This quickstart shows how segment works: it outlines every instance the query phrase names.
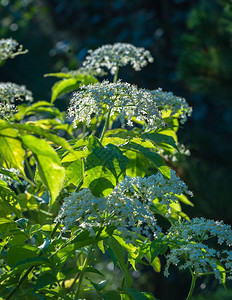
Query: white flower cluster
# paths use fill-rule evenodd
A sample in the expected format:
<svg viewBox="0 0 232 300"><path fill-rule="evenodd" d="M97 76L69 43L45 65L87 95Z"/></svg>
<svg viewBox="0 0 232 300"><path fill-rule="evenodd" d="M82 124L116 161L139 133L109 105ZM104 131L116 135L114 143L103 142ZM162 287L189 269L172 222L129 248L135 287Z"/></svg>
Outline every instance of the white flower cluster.
<svg viewBox="0 0 232 300"><path fill-rule="evenodd" d="M130 242L135 240L138 234L142 234L148 237L159 235L160 230L153 215L149 209L149 206L135 198L127 196L118 192L117 186L108 197L95 197L87 187L77 193L73 193L70 197L65 198L62 206L56 221L60 221L65 225L65 229L67 229L76 222L79 226L81 228L89 230L91 235L94 235L94 227L108 226L114 226L117 231L124 237L126 241Z"/></svg>
<svg viewBox="0 0 232 300"><path fill-rule="evenodd" d="M170 116L171 117L175 115L182 120L179 121L183 124L187 119L187 116L191 116L192 110L192 109L188 104L184 98L175 96L172 92L165 92L160 88L157 89L152 91L150 91L154 98L154 101L159 108L165 111L171 111Z"/></svg>
<svg viewBox="0 0 232 300"><path fill-rule="evenodd" d="M184 220L180 223L176 223L176 224L172 226L168 232L169 239L176 239L176 235L180 239L182 239L189 242L189 241L202 242L214 237L218 238L218 242L221 246L225 242L227 246L232 246L232 233L231 226L224 224L223 221L216 221L207 219L203 218L194 218L191 220Z"/></svg>
<svg viewBox="0 0 232 300"><path fill-rule="evenodd" d="M77 121L82 122L86 121L87 125L89 125L91 121L91 117L93 113L98 117L102 115L104 108L111 109L111 115L118 114L118 117L124 125L127 118L127 123L129 126L133 126L132 118L134 117L139 121L145 121L149 130L157 128L159 126L164 124L162 120L161 116L150 92L143 89L139 89L134 85L133 85L119 81L115 83L109 83L109 81L104 81L93 85L83 86L81 87L81 91L76 92L71 100L69 109L68 110L68 115L75 118L73 122L75 128Z"/></svg>
<svg viewBox="0 0 232 300"><path fill-rule="evenodd" d="M16 56L17 55L21 54L26 53L25 49L23 52L23 48L22 45L19 45L18 42L11 38L7 38L9 39L0 39L0 62L9 58L12 58Z"/></svg>
<svg viewBox="0 0 232 300"><path fill-rule="evenodd" d="M11 113L16 113L17 111L16 107L14 106L16 105L6 103L4 102L0 102L0 116L1 118L5 118L8 119L9 115L13 114Z"/></svg>
<svg viewBox="0 0 232 300"><path fill-rule="evenodd" d="M232 233L231 226L227 225L220 221L207 220L203 218L195 218L189 221L185 220L172 226L166 236L168 241L177 245L176 247L172 247L169 254L167 256L167 264L165 270L165 275L168 276L168 269L171 264L178 265L180 269L184 269L189 268L197 274L195 275L200 275L203 273L214 272L215 277L221 282L222 278L220 271L222 271L222 265L229 275L228 279L232 279L232 251L224 250L216 250L203 243L204 242L214 237L216 238L221 246L224 242L229 248L232 244Z"/></svg>
<svg viewBox="0 0 232 300"><path fill-rule="evenodd" d="M166 204L177 200L176 195L185 192L189 193L185 184L177 178L174 171L172 171L171 179L167 180L159 173L146 178L137 177L133 178L127 176L115 187L110 195L106 197L94 197L88 188L84 189L77 193L73 193L71 196L64 199L64 203L56 220L62 221L67 229L76 221L80 227L88 229L94 235L93 227L105 226L110 225L115 227L127 241L132 241L136 238L137 234L142 234L150 238L159 234L160 230L150 209L150 206L157 197L161 202Z"/></svg>
<svg viewBox="0 0 232 300"><path fill-rule="evenodd" d="M83 66L96 71L100 73L104 70L104 68L108 69L112 75L116 74L118 67L125 66L130 63L136 71L140 71L142 67L146 66L148 62L153 62L154 60L151 55L150 51L144 49L140 47L136 47L130 44L124 43L116 43L112 45L108 44L94 50L88 50L89 54L83 63Z"/></svg>
<svg viewBox="0 0 232 300"><path fill-rule="evenodd" d="M177 202L178 200L177 195L180 195L184 193L188 194L192 196L192 192L188 190L188 188L185 183L178 178L174 170L171 170L171 174L170 179L165 178L159 171L156 175L152 175L148 177L142 178L138 176L133 178L126 176L113 191L117 191L118 195L123 194L128 196L129 195L136 199L142 199L144 203L152 204L154 200L158 199L160 204L165 205L169 205L173 202Z"/></svg>
<svg viewBox="0 0 232 300"><path fill-rule="evenodd" d="M33 101L32 92L26 89L27 88L23 85L18 85L14 83L8 82L1 82L0 85L0 101L5 101L9 104L10 103L15 103L15 100L25 100L31 102Z"/></svg>

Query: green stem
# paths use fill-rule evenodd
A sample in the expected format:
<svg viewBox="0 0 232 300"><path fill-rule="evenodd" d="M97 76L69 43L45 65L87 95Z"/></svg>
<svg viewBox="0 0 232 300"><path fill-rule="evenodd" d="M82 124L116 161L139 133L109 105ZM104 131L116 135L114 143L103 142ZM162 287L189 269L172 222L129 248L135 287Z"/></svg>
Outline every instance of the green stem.
<svg viewBox="0 0 232 300"><path fill-rule="evenodd" d="M191 299L192 294L194 290L197 277L193 272L191 272L192 278L190 289L188 295L186 299L187 300Z"/></svg>
<svg viewBox="0 0 232 300"><path fill-rule="evenodd" d="M111 113L111 109L110 107L106 118L106 119L103 130L102 131L100 139L100 141L101 143L103 139L107 129L109 125L110 113ZM113 83L116 83L118 78L118 73L119 69L117 64L116 69L116 71L114 76Z"/></svg>
<svg viewBox="0 0 232 300"><path fill-rule="evenodd" d="M5 299L7 300L11 298L20 287L23 282L27 277L29 274L34 268L34 266L31 266L31 267L27 269L27 270L21 278L17 284L8 295ZM59 227L60 223L58 222L53 229L51 235L51 239L53 238L55 234L58 227ZM39 254L38 252L38 257L39 257L43 254L43 250L40 250Z"/></svg>
<svg viewBox="0 0 232 300"><path fill-rule="evenodd" d="M214 272L206 272L204 273L197 273L197 276L203 276L212 275L216 273ZM229 271L224 270L226 271L217 271L220 273L231 273L231 271L227 270Z"/></svg>
<svg viewBox="0 0 232 300"><path fill-rule="evenodd" d="M94 246L94 244L92 244L88 251L87 255L84 262L83 267L80 274L79 278L78 285L75 297L75 300L78 300L79 298L80 289L83 279L86 267L87 267L89 258L90 258L90 256Z"/></svg>
<svg viewBox="0 0 232 300"><path fill-rule="evenodd" d="M110 107L106 118L106 119L103 130L102 131L100 139L100 141L101 143L103 139L109 124L110 115L111 111L111 109Z"/></svg>
<svg viewBox="0 0 232 300"><path fill-rule="evenodd" d="M26 181L32 185L30 186L36 187L36 184L28 178L26 176L22 175L19 174L18 177L20 177L20 178L25 180Z"/></svg>
<svg viewBox="0 0 232 300"><path fill-rule="evenodd" d="M103 229L103 225L102 223L97 234L95 235L94 240L88 251L87 255L84 262L83 267L80 273L77 289L76 294L74 300L78 300L79 298L80 289L84 275L85 271L86 268L92 251Z"/></svg>
<svg viewBox="0 0 232 300"><path fill-rule="evenodd" d="M118 78L118 73L119 69L117 64L116 71L114 77L113 82L116 83Z"/></svg>
<svg viewBox="0 0 232 300"><path fill-rule="evenodd" d="M30 176L30 179L33 180L34 176L33 172L32 171L31 167L27 159L25 159L25 163Z"/></svg>

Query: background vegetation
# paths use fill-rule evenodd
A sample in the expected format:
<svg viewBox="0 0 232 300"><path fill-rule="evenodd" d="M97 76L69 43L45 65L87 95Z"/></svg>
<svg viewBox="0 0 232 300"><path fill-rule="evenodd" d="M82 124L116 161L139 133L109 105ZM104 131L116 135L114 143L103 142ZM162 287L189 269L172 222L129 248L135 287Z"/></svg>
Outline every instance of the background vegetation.
<svg viewBox="0 0 232 300"><path fill-rule="evenodd" d="M186 97L193 108L193 114L180 134L180 139L191 151L191 157L181 156L179 163L173 163L179 174L194 193L194 208L186 207L185 211L192 217L201 215L214 219L224 219L225 223L231 224L232 206L231 202L232 186L231 164L232 100L231 94L232 56L232 0L226 0L143 0L119 0L115 1L107 0L68 0L33 0L0 0L0 37L12 37L19 41L30 52L26 55L20 56L12 61L8 60L0 70L0 81L10 81L26 85L28 89L33 91L36 100L49 100L53 79L42 77L46 73L75 69L79 67L88 49L94 49L106 43L125 42L148 48L155 58L155 62L137 74L125 68L122 79L150 89L160 87L177 95ZM152 291L162 299L181 299L186 282L186 278L174 269L169 278L164 280L162 275L151 275L152 271L148 269L146 273L138 279L138 285ZM213 278L207 282L199 282L197 287L207 293L214 291L216 284ZM69 97L56 102L62 110L66 109ZM219 291L217 299L230 299Z"/></svg>

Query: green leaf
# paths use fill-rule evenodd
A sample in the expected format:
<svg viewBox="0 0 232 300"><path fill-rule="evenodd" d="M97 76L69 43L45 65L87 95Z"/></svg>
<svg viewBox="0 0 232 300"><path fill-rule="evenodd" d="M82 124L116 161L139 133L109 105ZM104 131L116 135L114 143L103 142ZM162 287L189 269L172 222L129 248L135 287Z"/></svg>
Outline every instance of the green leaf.
<svg viewBox="0 0 232 300"><path fill-rule="evenodd" d="M136 151L127 149L124 153L128 158L129 159L129 163L127 167L126 174L131 177L138 177L136 176L144 177L146 173L150 166L150 163L148 159L142 154Z"/></svg>
<svg viewBox="0 0 232 300"><path fill-rule="evenodd" d="M82 231L78 233L74 234L77 236L72 240L71 244L75 244L75 249L82 248L87 246L91 244L94 240L94 238L92 237L90 237L89 231L85 230L87 231Z"/></svg>
<svg viewBox="0 0 232 300"><path fill-rule="evenodd" d="M105 251L104 244L102 240L98 242L98 246L99 248L102 252L104 255Z"/></svg>
<svg viewBox="0 0 232 300"><path fill-rule="evenodd" d="M0 169L0 174L2 174L6 176L11 178L21 184L21 182L16 174L8 170L6 170Z"/></svg>
<svg viewBox="0 0 232 300"><path fill-rule="evenodd" d="M17 265L14 266L12 270L9 271L4 273L0 278L0 282L2 282L6 280L8 278L12 277L17 274L21 274L24 270L26 270L32 266L49 265L48 259L45 257L31 257L29 258L23 259L19 261L18 261ZM17 257L17 254L14 255Z"/></svg>
<svg viewBox="0 0 232 300"><path fill-rule="evenodd" d="M174 152L172 151L175 150L179 151L176 145L175 139L172 136L164 134L167 130L166 131L156 132L158 131L153 131L146 133L144 133L140 136L143 138L152 142L156 145L159 146L165 150L170 152Z"/></svg>
<svg viewBox="0 0 232 300"><path fill-rule="evenodd" d="M104 300L121 300L121 297L119 292L117 291L113 291L113 290L111 291L106 291L102 296Z"/></svg>
<svg viewBox="0 0 232 300"><path fill-rule="evenodd" d="M155 300L155 299L152 294L148 293L146 293L140 292L131 288L127 288L125 291L131 296L133 300L145 300L150 299Z"/></svg>
<svg viewBox="0 0 232 300"><path fill-rule="evenodd" d="M33 290L36 291L39 289L40 289L48 285L55 283L57 280L53 273L49 272L45 272L47 273L44 273L37 278L35 286Z"/></svg>
<svg viewBox="0 0 232 300"><path fill-rule="evenodd" d="M17 124L11 125L20 130L23 130L27 132L36 134L46 138L51 141L55 144L62 147L67 150L72 152L75 153L72 149L72 148L69 144L65 139L54 134L52 134L42 128L38 126L37 126L31 122L28 122L24 124Z"/></svg>
<svg viewBox="0 0 232 300"><path fill-rule="evenodd" d="M120 236L118 236L114 234L113 237L124 249L128 252L129 256L135 259L136 259L137 255L137 249L134 245L130 243L126 243L124 239Z"/></svg>
<svg viewBox="0 0 232 300"><path fill-rule="evenodd" d="M59 158L55 151L45 140L39 139L33 136L29 135L21 136L22 143L31 150L36 160L38 168L39 175L42 181L49 190L51 197L51 204L53 204L62 189L65 177L65 169L61 165Z"/></svg>
<svg viewBox="0 0 232 300"><path fill-rule="evenodd" d="M66 186L72 183L73 184L76 186L78 186L78 185L83 178L84 174L83 170L84 168L82 159L78 159L73 162L69 163L71 162L62 163L65 168L66 177L65 178L65 184Z"/></svg>
<svg viewBox="0 0 232 300"><path fill-rule="evenodd" d="M104 277L104 274L100 272L100 271L95 268L91 266L89 266L85 268L85 272L94 273L100 275Z"/></svg>
<svg viewBox="0 0 232 300"><path fill-rule="evenodd" d="M194 207L194 204L183 194L179 195L175 195L178 199L178 200L187 205Z"/></svg>
<svg viewBox="0 0 232 300"><path fill-rule="evenodd" d="M170 221L170 223L172 223L181 219L182 218L189 220L189 218L186 214L182 212L180 204L177 202L172 202L169 206L161 204L157 202L153 201L153 203L150 207L151 211L152 211L156 214L158 214ZM170 215L170 211L171 209L171 213Z"/></svg>
<svg viewBox="0 0 232 300"><path fill-rule="evenodd" d="M57 82L53 85L52 90L52 98L51 102L53 103L58 97L64 94L80 88L81 85L84 85L92 83L97 83L98 81L95 77L88 75L84 75L80 74L74 77L64 79Z"/></svg>
<svg viewBox="0 0 232 300"><path fill-rule="evenodd" d="M138 137L139 135L140 137L139 133L133 131L129 131L125 129L118 128L118 129L109 130L107 131L105 136L108 137L118 137L118 138L126 140Z"/></svg>
<svg viewBox="0 0 232 300"><path fill-rule="evenodd" d="M119 243L115 238L111 237L112 238L109 238L107 242L108 242L109 246L116 258L119 266L122 271L126 282L126 286L129 287L131 287L132 283L132 279L129 273L128 269L124 260L124 252L122 247Z"/></svg>
<svg viewBox="0 0 232 300"><path fill-rule="evenodd" d="M152 261L151 252L147 252L145 256L149 262L149 263L153 268L155 272L159 273L161 270L161 263L159 257L156 256Z"/></svg>
<svg viewBox="0 0 232 300"><path fill-rule="evenodd" d="M0 185L0 207L1 205L0 213L0 217L11 216L12 212L13 213L18 217L22 216L21 215L21 209L19 204L17 200L17 197L14 192L7 188Z"/></svg>
<svg viewBox="0 0 232 300"><path fill-rule="evenodd" d="M21 120L26 116L37 114L43 114L45 113L50 115L55 116L61 119L63 114L55 107L53 107L53 104L45 101L39 101L35 103L34 103L29 106L27 104L17 105L18 111L15 115L15 119L17 120Z"/></svg>
<svg viewBox="0 0 232 300"><path fill-rule="evenodd" d="M26 245L16 245L10 246L8 251L7 254L7 262L10 267L14 267L18 262L18 265L20 261L26 259L24 258L28 258L35 257L37 252L38 251L36 247L30 245L24 244Z"/></svg>
<svg viewBox="0 0 232 300"><path fill-rule="evenodd" d="M0 217L0 233L1 239L4 234L8 234L9 231L15 228L15 222L11 219L9 219L5 217Z"/></svg>
<svg viewBox="0 0 232 300"><path fill-rule="evenodd" d="M80 87L79 80L78 80L75 78L67 78L69 79L64 79L55 83L52 88L52 97L51 101L52 103L60 96L64 94L72 91L79 88Z"/></svg>
<svg viewBox="0 0 232 300"><path fill-rule="evenodd" d="M16 130L11 128L6 128L8 129L4 129L0 130L0 154L3 158L5 161L8 168L13 167L20 170L23 175L24 173L24 168L23 164L25 152L22 146L22 142L15 137L18 135ZM5 135L7 134L8 136Z"/></svg>
<svg viewBox="0 0 232 300"><path fill-rule="evenodd" d="M151 257L151 261L152 261L159 255L164 255L168 248L168 243L163 241L164 240L157 238L159 239L155 239L151 244L150 247Z"/></svg>
<svg viewBox="0 0 232 300"><path fill-rule="evenodd" d="M6 224L8 223L12 224L10 223L14 223L14 221L10 219L3 217L1 217L0 220L0 225Z"/></svg>
<svg viewBox="0 0 232 300"><path fill-rule="evenodd" d="M217 269L218 269L220 273L219 272L222 281L221 282L224 286L225 288L226 280L226 274L225 270L226 271L222 264L219 262L217 262Z"/></svg>
<svg viewBox="0 0 232 300"><path fill-rule="evenodd" d="M170 170L168 166L166 164L164 160L159 154L148 148L146 148L139 144L133 142L129 142L121 146L121 148L126 149L127 149L143 154L145 158L149 159L152 163L156 169L158 169L161 173L163 175L167 178L169 179L170 177Z"/></svg>
<svg viewBox="0 0 232 300"><path fill-rule="evenodd" d="M15 221L17 223L18 227L23 228L21 229L26 229L28 225L29 220L25 218L21 218Z"/></svg>
<svg viewBox="0 0 232 300"><path fill-rule="evenodd" d="M50 244L51 240L47 237L45 237L44 242L37 248L43 251L44 253L46 251Z"/></svg>
<svg viewBox="0 0 232 300"><path fill-rule="evenodd" d="M89 139L89 144L87 145L88 153L85 162L85 173L84 186L90 188L92 192L95 196L99 196L103 195L105 196L111 192L111 191L120 180L124 178L127 164L129 161L128 159L116 145L109 144L105 147L92 135Z"/></svg>
<svg viewBox="0 0 232 300"><path fill-rule="evenodd" d="M109 282L109 280L104 280L99 283L94 283L92 280L88 279L96 290L96 291L100 291L104 289L107 285Z"/></svg>
<svg viewBox="0 0 232 300"><path fill-rule="evenodd" d="M152 300L156 300L156 299L151 293L143 292L141 293L145 296L147 297L145 298Z"/></svg>
<svg viewBox="0 0 232 300"><path fill-rule="evenodd" d="M49 73L44 75L44 77L50 77L65 78L72 78L73 76L71 74L60 72L56 73Z"/></svg>
<svg viewBox="0 0 232 300"><path fill-rule="evenodd" d="M26 269L29 267L36 265L40 265L44 264L48 265L49 263L49 261L47 257L37 256L36 257L32 257L26 258L23 259L18 261L14 266L14 268L20 267L21 270Z"/></svg>

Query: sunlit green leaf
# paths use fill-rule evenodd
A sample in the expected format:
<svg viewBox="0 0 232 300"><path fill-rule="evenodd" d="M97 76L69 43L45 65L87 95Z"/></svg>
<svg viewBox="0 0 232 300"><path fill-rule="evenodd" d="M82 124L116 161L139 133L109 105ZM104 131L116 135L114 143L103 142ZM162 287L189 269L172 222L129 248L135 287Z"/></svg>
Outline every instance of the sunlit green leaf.
<svg viewBox="0 0 232 300"><path fill-rule="evenodd" d="M79 75L70 78L66 78L55 83L52 88L52 98L51 102L53 103L58 97L66 93L79 89L80 86L82 85L86 85L92 83L97 83L98 81L95 77L88 75L79 74Z"/></svg>
<svg viewBox="0 0 232 300"><path fill-rule="evenodd" d="M0 208L1 206L0 213L0 217L4 217L9 216L13 213L17 216L20 217L21 213L21 208L18 202L16 194L13 191L6 187L4 187L0 185Z"/></svg>
<svg viewBox="0 0 232 300"><path fill-rule="evenodd" d="M163 158L157 153L152 150L153 149L146 148L139 144L133 142L129 142L121 146L121 148L126 149L140 153L144 155L144 157L150 160L156 169L157 168L165 177L170 178L170 170L168 166L166 164Z"/></svg>
<svg viewBox="0 0 232 300"><path fill-rule="evenodd" d="M45 140L39 139L30 135L26 135L21 137L23 144L31 150L37 162L39 175L44 184L48 188L51 195L51 203L52 205L59 194L63 186L64 181L65 177L65 171L61 164L58 156L54 150Z"/></svg>
<svg viewBox="0 0 232 300"><path fill-rule="evenodd" d="M91 136L89 139L89 143L87 147L88 153L85 163L85 173L84 186L89 187L93 193L97 196L103 195L107 195L114 187L120 180L124 178L127 164L129 161L119 148L109 143L106 147L103 147L101 143L95 137Z"/></svg>
<svg viewBox="0 0 232 300"><path fill-rule="evenodd" d="M20 170L24 175L24 168L23 164L25 152L22 146L22 144L20 140L18 140L17 135L18 135L16 130L12 128L6 128L8 129L4 129L0 130L0 154L6 162L6 166L9 168L13 167Z"/></svg>

